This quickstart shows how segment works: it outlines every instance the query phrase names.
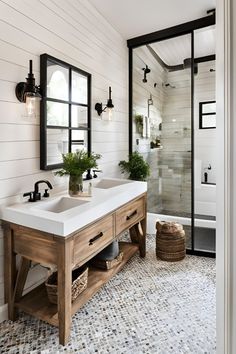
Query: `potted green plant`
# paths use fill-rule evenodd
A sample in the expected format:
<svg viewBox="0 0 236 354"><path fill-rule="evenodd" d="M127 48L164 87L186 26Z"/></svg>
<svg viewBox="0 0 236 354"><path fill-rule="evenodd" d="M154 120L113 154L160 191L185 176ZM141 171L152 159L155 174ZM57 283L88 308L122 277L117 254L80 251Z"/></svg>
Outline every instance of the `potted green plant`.
<svg viewBox="0 0 236 354"><path fill-rule="evenodd" d="M89 154L85 151L81 150L73 153L71 152L62 155L63 159L63 168L55 172L55 174L60 176L69 175L69 196L76 196L80 195L83 191L83 173L87 170L98 167L97 160L101 158L101 155L92 153Z"/></svg>
<svg viewBox="0 0 236 354"><path fill-rule="evenodd" d="M121 169L122 174L123 173L127 172L129 175L129 179L133 180L142 181L146 181L147 178L150 174L150 168L148 163L144 160L142 155L136 151L129 155L129 161L127 161L123 160L119 162L119 165Z"/></svg>

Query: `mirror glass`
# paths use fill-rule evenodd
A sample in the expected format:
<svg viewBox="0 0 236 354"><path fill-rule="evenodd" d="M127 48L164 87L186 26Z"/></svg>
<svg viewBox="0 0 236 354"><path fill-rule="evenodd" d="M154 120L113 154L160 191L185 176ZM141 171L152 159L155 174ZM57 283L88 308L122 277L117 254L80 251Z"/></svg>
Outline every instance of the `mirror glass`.
<svg viewBox="0 0 236 354"><path fill-rule="evenodd" d="M64 154L68 152L68 130L62 129L47 129L47 160L49 165L57 164L58 162L62 163L62 154Z"/></svg>
<svg viewBox="0 0 236 354"><path fill-rule="evenodd" d="M78 127L76 128L82 127L87 128L88 124L87 115L88 117L88 108L83 106L73 105L72 106L71 119L71 123L72 127Z"/></svg>
<svg viewBox="0 0 236 354"><path fill-rule="evenodd" d="M47 104L47 125L52 126L68 126L69 122L69 113L68 106L67 104L50 101L48 101Z"/></svg>
<svg viewBox="0 0 236 354"><path fill-rule="evenodd" d="M40 85L42 89L43 96L41 101L40 114L41 133L40 138L40 165L41 169L46 170L58 168L62 167L62 154L69 152L75 152L82 149L89 152L91 151L91 133L90 129L91 111L91 75L84 71L49 55L44 54L40 56L40 76L41 78Z"/></svg>
<svg viewBox="0 0 236 354"><path fill-rule="evenodd" d="M48 97L62 100L68 100L69 94L69 71L68 69L56 64L49 60L48 59L47 70L47 95Z"/></svg>
<svg viewBox="0 0 236 354"><path fill-rule="evenodd" d="M78 73L74 71L72 71L72 101L75 102L83 104L87 104L88 98L88 82L87 77Z"/></svg>

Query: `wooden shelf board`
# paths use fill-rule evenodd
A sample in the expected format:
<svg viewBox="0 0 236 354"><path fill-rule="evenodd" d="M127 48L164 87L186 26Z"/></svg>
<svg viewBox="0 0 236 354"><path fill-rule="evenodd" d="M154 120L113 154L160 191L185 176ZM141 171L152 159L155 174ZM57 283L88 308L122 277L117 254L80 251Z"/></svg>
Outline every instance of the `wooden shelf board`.
<svg viewBox="0 0 236 354"><path fill-rule="evenodd" d="M103 270L96 268L89 268L88 285L87 289L83 291L73 303L72 306L72 315L76 313L93 295L106 283L117 273L118 273L127 262L134 254L138 252L139 248L139 245L125 242L119 242L119 248L122 253L123 251L123 259L121 263L109 270Z"/></svg>
<svg viewBox="0 0 236 354"><path fill-rule="evenodd" d="M57 306L49 302L47 295L45 284L43 283L22 297L18 303L15 303L15 307L21 309L25 312L39 319L47 322L55 326L58 326L58 321Z"/></svg>
<svg viewBox="0 0 236 354"><path fill-rule="evenodd" d="M117 273L118 273L127 262L139 249L139 245L126 242L119 242L120 250L124 254L122 262L116 266L109 270L102 270L95 268L89 268L88 283L87 289L83 291L73 303L72 306L72 315L76 313L95 293ZM25 312L41 320L45 321L54 326L58 326L58 319L57 306L50 303L47 296L45 284L43 283L27 294L21 298L19 302L15 303L15 307L21 309Z"/></svg>

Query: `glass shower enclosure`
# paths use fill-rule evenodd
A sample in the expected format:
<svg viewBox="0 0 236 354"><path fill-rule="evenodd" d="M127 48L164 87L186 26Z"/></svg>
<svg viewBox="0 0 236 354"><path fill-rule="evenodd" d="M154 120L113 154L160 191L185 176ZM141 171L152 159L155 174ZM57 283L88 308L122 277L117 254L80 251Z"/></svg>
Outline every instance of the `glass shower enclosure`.
<svg viewBox="0 0 236 354"><path fill-rule="evenodd" d="M197 145L199 133L197 125L199 113L196 109L199 105L199 93L202 89L204 70L210 66L214 69L214 59L213 54L201 55L201 50L196 49L197 57L194 52L196 47L200 46L205 30L204 25L200 30L194 29L187 31L183 29L183 34L168 30L155 33L158 39L154 41L154 34L150 38L146 35L130 41L130 74L130 123L129 127L130 153L137 150L149 164L151 172L148 181L148 212L152 215L161 220L180 222L184 227L186 235L186 246L189 253L202 255L214 256L214 248L204 245L199 241L202 236L204 230L199 230L199 218L196 225L197 212L199 206L196 202L195 194L200 192L195 186L198 179L195 154L198 149ZM214 22L210 15L209 20Z"/></svg>

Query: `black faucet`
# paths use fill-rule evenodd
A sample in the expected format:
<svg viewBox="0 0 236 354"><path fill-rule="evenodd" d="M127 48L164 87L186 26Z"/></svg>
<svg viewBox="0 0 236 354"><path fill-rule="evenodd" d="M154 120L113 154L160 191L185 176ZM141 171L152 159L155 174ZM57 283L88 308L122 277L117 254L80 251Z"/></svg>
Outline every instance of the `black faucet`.
<svg viewBox="0 0 236 354"><path fill-rule="evenodd" d="M41 200L41 193L39 191L39 184L43 183L47 184L47 185L50 189L54 189L53 188L50 182L46 180L40 180L36 182L34 186L34 191L32 192L28 192L23 194L23 197L29 196L29 202L36 202L37 200ZM45 189L44 195L42 196L46 198L49 197L48 189Z"/></svg>
<svg viewBox="0 0 236 354"><path fill-rule="evenodd" d="M96 173L101 172L103 171L101 170L99 170L93 169L93 178L97 178L98 177Z"/></svg>

